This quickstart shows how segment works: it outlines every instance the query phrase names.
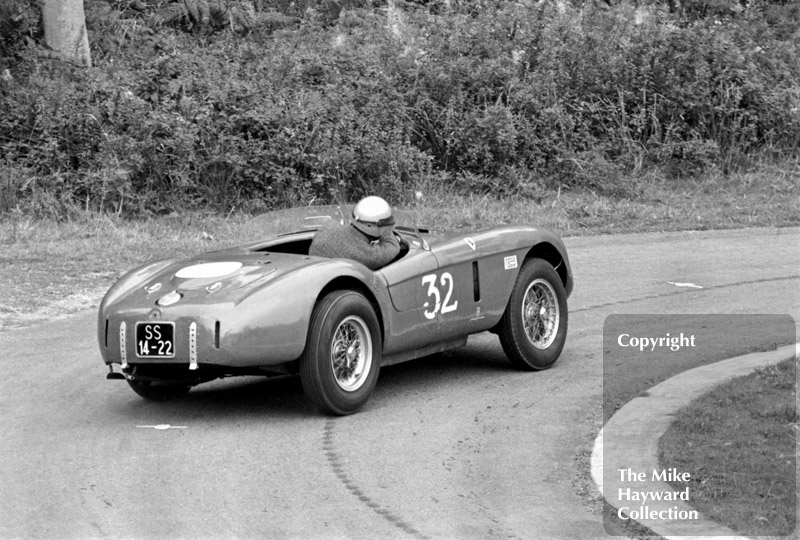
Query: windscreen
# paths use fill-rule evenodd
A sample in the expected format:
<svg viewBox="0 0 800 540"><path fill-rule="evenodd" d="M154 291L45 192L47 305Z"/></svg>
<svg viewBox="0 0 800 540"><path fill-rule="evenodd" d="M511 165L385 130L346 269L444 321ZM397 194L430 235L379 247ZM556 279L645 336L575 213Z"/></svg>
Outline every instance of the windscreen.
<svg viewBox="0 0 800 540"><path fill-rule="evenodd" d="M352 212L353 205L329 205L325 206L309 206L273 211L257 216L247 223L244 233L250 236L263 238L278 237L294 233L313 231L334 220L343 223L349 222ZM393 210L396 220L396 228L416 234L417 230L412 215L406 211Z"/></svg>

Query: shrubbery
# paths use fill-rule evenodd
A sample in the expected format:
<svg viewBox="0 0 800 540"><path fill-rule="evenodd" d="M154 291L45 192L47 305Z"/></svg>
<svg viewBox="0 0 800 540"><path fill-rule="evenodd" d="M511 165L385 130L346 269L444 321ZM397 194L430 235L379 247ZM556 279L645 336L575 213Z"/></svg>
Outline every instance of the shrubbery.
<svg viewBox="0 0 800 540"><path fill-rule="evenodd" d="M267 207L350 198L375 192L396 200L423 182L449 182L457 189L526 195L563 187L584 187L616 194L620 177L658 170L666 177L696 174L710 168L741 171L757 160L796 156L800 139L799 11L790 4L760 4L704 18L695 10L681 16L660 9L577 7L559 2L480 0L376 8L355 0L339 10L312 9L310 0L298 26L279 28L268 25L192 33L180 28L148 26L147 19L100 1L86 4L95 68L84 70L39 57L35 48L3 43L12 80L2 81L0 112L0 212L16 207L60 217L79 207L124 213L167 212L186 207ZM262 16L270 6L260 1L254 6Z"/></svg>

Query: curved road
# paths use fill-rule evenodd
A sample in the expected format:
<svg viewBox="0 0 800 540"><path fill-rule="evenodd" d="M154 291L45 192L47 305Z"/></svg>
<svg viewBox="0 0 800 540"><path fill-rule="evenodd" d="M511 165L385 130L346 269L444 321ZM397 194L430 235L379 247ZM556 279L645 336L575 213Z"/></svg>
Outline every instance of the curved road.
<svg viewBox="0 0 800 540"><path fill-rule="evenodd" d="M179 403L155 404L141 400L121 381L106 381L94 338L94 312L28 329L0 332L0 538L258 538L439 539L606 538L599 506L588 482L588 454L602 418L602 333L605 316L614 313L788 313L800 321L800 229L759 229L731 231L608 236L567 239L577 284L570 300L570 331L560 362L544 373L520 373L509 368L496 338L488 334L473 337L464 349L382 370L375 394L363 412L346 418L321 417L307 404L298 379L230 379L198 387ZM668 283L698 284L702 289Z"/></svg>

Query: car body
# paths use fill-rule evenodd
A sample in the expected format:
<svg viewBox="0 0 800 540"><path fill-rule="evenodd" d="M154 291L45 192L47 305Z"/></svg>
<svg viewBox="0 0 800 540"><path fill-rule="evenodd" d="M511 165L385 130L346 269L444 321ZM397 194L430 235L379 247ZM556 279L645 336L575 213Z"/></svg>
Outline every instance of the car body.
<svg viewBox="0 0 800 540"><path fill-rule="evenodd" d="M475 232L436 234L417 227L410 213L396 210L396 232L405 247L395 261L374 272L354 260L308 256L309 247L317 229L330 220L348 221L349 209L336 206L313 206L268 213L253 220L249 226L264 233L262 240L186 259L168 259L145 264L120 277L103 297L98 316L98 343L110 378L126 379L136 392L148 399L165 399L181 395L195 385L224 376L300 374L306 392L321 409L340 415L360 410L373 390L380 367L416 358L463 345L469 335L490 330L499 334L504 349L514 365L524 369L545 369L558 358L565 340L568 316L566 300L574 285L565 245L553 231L524 225L502 226Z"/></svg>

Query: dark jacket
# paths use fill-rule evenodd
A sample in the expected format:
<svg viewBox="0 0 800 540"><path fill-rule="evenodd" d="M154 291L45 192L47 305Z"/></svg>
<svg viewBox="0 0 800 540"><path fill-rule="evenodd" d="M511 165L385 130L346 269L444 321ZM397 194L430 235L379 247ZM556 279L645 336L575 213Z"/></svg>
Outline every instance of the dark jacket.
<svg viewBox="0 0 800 540"><path fill-rule="evenodd" d="M331 222L316 232L309 250L309 255L334 258L347 258L359 262L372 270L376 270L386 265L396 258L400 251L399 239L393 234L376 240L372 240L349 223L342 225L338 222Z"/></svg>

